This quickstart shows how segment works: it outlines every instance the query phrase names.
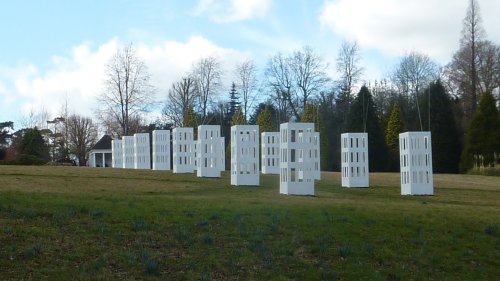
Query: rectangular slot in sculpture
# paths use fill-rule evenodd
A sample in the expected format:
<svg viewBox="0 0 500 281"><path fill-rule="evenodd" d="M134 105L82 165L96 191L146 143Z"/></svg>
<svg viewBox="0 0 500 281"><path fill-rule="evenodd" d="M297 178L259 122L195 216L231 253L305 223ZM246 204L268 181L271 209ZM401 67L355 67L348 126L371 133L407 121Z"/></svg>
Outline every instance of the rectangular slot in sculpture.
<svg viewBox="0 0 500 281"><path fill-rule="evenodd" d="M341 163L342 185L344 187L369 187L369 169L368 146L368 133L345 133L341 135Z"/></svg>
<svg viewBox="0 0 500 281"><path fill-rule="evenodd" d="M170 130L154 130L152 134L153 142L153 170L171 170L170 159Z"/></svg>
<svg viewBox="0 0 500 281"><path fill-rule="evenodd" d="M280 174L279 161L279 149L280 143L279 136L280 132L263 132L261 135L261 164L262 174Z"/></svg>
<svg viewBox="0 0 500 281"><path fill-rule="evenodd" d="M231 127L231 185L242 185L259 186L259 181L259 125L236 125Z"/></svg>
<svg viewBox="0 0 500 281"><path fill-rule="evenodd" d="M312 141L314 138L314 123L284 123L280 125L280 193L290 195L314 195L314 182L316 175L314 171L314 158L309 156L314 149L314 144Z"/></svg>
<svg viewBox="0 0 500 281"><path fill-rule="evenodd" d="M151 169L150 143L149 133L135 133L134 136L134 169Z"/></svg>
<svg viewBox="0 0 500 281"><path fill-rule="evenodd" d="M404 195L434 195L433 178L432 157L431 132L406 132L399 134L400 162L401 194Z"/></svg>
<svg viewBox="0 0 500 281"><path fill-rule="evenodd" d="M225 168L220 166L225 162L220 158L224 156L224 152L220 134L220 125L200 125L198 128L197 153L197 177L221 177L221 172Z"/></svg>
<svg viewBox="0 0 500 281"><path fill-rule="evenodd" d="M172 132L172 136L173 144L172 142L173 160L173 173L193 173L195 169L195 154L194 145L195 147L194 138L194 129L189 127L180 127L178 128L174 128Z"/></svg>

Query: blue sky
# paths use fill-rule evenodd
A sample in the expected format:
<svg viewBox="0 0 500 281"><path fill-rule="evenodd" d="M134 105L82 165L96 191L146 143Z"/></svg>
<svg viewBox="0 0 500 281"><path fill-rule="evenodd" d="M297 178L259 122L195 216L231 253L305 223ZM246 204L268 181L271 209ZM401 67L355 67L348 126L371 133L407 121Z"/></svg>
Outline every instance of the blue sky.
<svg viewBox="0 0 500 281"><path fill-rule="evenodd" d="M306 45L311 46L330 64L329 74L335 79L335 60L341 40L356 40L361 47L365 81L384 78L405 52L418 51L427 54L439 64L446 64L458 46L462 21L468 0L378 0L338 0L330 1L310 0L248 0L134 1L130 0L44 1L18 1L3 1L0 5L0 33L3 38L0 48L0 121L13 120L18 130L29 111L47 111L52 118L57 116L64 101L68 100L71 111L90 116L96 107L95 97L101 92L105 65L118 47L132 42L149 68L159 104L164 100L170 84L190 69L193 62L204 56L215 54L223 62L226 74L224 78L228 85L231 81L231 68L244 58L253 58L261 71L269 57L278 52L289 53ZM500 0L479 0L485 29L490 40L500 45L500 19L497 14L500 9Z"/></svg>

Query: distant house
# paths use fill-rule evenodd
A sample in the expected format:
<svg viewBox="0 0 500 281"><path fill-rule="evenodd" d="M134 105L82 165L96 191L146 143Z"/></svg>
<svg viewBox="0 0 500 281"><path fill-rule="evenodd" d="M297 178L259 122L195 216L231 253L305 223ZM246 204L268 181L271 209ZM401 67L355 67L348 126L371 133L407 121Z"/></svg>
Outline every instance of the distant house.
<svg viewBox="0 0 500 281"><path fill-rule="evenodd" d="M109 135L104 135L94 146L89 153L89 167L112 167L112 137Z"/></svg>

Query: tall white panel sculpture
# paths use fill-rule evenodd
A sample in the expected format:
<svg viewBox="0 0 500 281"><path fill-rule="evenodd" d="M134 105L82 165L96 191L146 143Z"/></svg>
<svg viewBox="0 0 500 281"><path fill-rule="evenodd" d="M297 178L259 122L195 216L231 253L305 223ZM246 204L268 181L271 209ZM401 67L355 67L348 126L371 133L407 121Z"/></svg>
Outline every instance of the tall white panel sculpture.
<svg viewBox="0 0 500 281"><path fill-rule="evenodd" d="M153 170L171 170L170 163L170 130L154 130L152 134L153 142Z"/></svg>
<svg viewBox="0 0 500 281"><path fill-rule="evenodd" d="M345 133L341 135L341 157L342 179L342 187L369 187L369 169L368 146L368 133Z"/></svg>
<svg viewBox="0 0 500 281"><path fill-rule="evenodd" d="M244 185L259 186L259 125L236 125L231 127L231 185Z"/></svg>
<svg viewBox="0 0 500 281"><path fill-rule="evenodd" d="M199 125L198 128L197 153L197 177L220 177L223 169L221 166L221 155L224 155L223 151L221 151L222 145L221 146L220 125Z"/></svg>
<svg viewBox="0 0 500 281"><path fill-rule="evenodd" d="M279 147L280 143L279 138L279 132L263 132L261 135L261 166L263 174L280 174L279 161Z"/></svg>
<svg viewBox="0 0 500 281"><path fill-rule="evenodd" d="M112 167L115 168L123 168L123 155L122 144L122 140L112 140Z"/></svg>
<svg viewBox="0 0 500 281"><path fill-rule="evenodd" d="M122 138L122 142L123 160L122 158L123 164L123 168L129 169L133 169L134 167L134 137L132 136L125 136Z"/></svg>
<svg viewBox="0 0 500 281"><path fill-rule="evenodd" d="M292 195L314 195L314 181L315 175L313 171L314 163L308 155L313 151L314 144L310 141L313 139L311 135L314 131L314 123L282 123L280 126L280 193Z"/></svg>
<svg viewBox="0 0 500 281"><path fill-rule="evenodd" d="M401 189L401 195L434 195L433 179L431 133L427 131L428 132L407 132L399 134L400 161Z"/></svg>
<svg viewBox="0 0 500 281"><path fill-rule="evenodd" d="M150 169L151 167L150 144L150 140L149 133L135 133L134 136L134 169Z"/></svg>
<svg viewBox="0 0 500 281"><path fill-rule="evenodd" d="M195 169L195 152L194 148L195 144L193 139L194 137L194 132L193 128L183 127L185 128L174 128L172 132L173 144L173 173L193 173Z"/></svg>

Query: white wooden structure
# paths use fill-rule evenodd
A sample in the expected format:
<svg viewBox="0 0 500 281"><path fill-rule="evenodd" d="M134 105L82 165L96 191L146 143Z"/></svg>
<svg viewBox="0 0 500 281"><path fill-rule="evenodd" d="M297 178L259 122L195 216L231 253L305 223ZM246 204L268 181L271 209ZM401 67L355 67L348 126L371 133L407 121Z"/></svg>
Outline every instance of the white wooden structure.
<svg viewBox="0 0 500 281"><path fill-rule="evenodd" d="M172 134L172 143L173 159L172 163L174 173L193 173L195 169L195 151L194 132L193 128L189 127L179 127L173 129Z"/></svg>
<svg viewBox="0 0 500 281"><path fill-rule="evenodd" d="M149 133L135 133L134 136L134 169L151 169L151 165L150 144L150 140Z"/></svg>
<svg viewBox="0 0 500 281"><path fill-rule="evenodd" d="M280 193L290 195L314 195L314 180L316 176L314 172L314 163L313 158L309 156L314 147L312 142L314 130L314 123L282 123L280 126Z"/></svg>
<svg viewBox="0 0 500 281"><path fill-rule="evenodd" d="M92 148L89 153L89 159L88 163L90 167L112 167L112 138L108 135L104 135Z"/></svg>
<svg viewBox="0 0 500 281"><path fill-rule="evenodd" d="M152 154L153 160L152 162L153 170L171 170L170 159L170 130L154 130L152 133L153 142L152 140L153 153Z"/></svg>
<svg viewBox="0 0 500 281"><path fill-rule="evenodd" d="M112 167L115 168L123 168L123 155L122 144L122 140L112 140Z"/></svg>
<svg viewBox="0 0 500 281"><path fill-rule="evenodd" d="M262 174L280 174L279 159L280 161L279 154L279 148L280 144L279 137L280 132L262 132L261 135L261 164Z"/></svg>
<svg viewBox="0 0 500 281"><path fill-rule="evenodd" d="M197 153L197 177L220 177L224 167L220 166L225 162L220 158L224 156L223 143L221 140L220 131L220 125L200 125L198 128Z"/></svg>
<svg viewBox="0 0 500 281"><path fill-rule="evenodd" d="M242 185L259 186L259 125L236 125L231 127L231 185Z"/></svg>
<svg viewBox="0 0 500 281"><path fill-rule="evenodd" d="M129 169L133 169L134 167L134 136L123 136L122 139L122 149L123 155L122 159L123 163L123 168Z"/></svg>
<svg viewBox="0 0 500 281"><path fill-rule="evenodd" d="M401 188L401 195L434 195L432 159L432 152L431 133L427 131L425 132L407 132L399 134L400 162Z"/></svg>
<svg viewBox="0 0 500 281"><path fill-rule="evenodd" d="M341 158L342 180L342 187L369 187L369 168L368 145L368 133L343 133L341 136Z"/></svg>

